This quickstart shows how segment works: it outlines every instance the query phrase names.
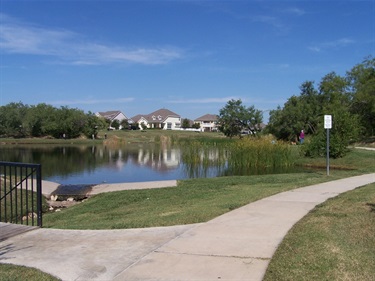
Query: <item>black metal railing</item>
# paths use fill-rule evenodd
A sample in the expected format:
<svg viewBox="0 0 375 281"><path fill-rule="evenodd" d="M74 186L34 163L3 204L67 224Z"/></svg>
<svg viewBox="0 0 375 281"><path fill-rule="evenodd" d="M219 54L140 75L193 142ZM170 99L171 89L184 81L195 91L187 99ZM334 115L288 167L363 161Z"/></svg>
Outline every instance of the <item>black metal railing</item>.
<svg viewBox="0 0 375 281"><path fill-rule="evenodd" d="M7 162L0 162L0 222L5 222L9 223L22 224L33 226L42 226L42 197L41 164L31 164Z"/></svg>

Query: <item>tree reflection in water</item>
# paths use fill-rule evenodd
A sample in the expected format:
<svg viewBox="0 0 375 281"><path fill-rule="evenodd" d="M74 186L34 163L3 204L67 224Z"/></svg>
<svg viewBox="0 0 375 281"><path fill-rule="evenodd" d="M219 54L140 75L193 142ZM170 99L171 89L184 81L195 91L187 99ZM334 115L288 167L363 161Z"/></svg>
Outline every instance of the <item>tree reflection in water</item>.
<svg viewBox="0 0 375 281"><path fill-rule="evenodd" d="M164 180L222 176L227 175L241 175L265 173L272 173L276 171L259 170L255 169L252 171L248 169L236 171L232 170L228 166L228 152L225 146L221 147L208 145L199 147L186 145L180 147L164 146L153 144L130 144L119 146L109 146L99 145L95 146L81 145L67 145L63 146L49 145L0 145L0 161L32 163L42 163L42 175L43 179L57 182L63 184L96 184L104 182L110 183ZM288 170L283 168L284 172Z"/></svg>

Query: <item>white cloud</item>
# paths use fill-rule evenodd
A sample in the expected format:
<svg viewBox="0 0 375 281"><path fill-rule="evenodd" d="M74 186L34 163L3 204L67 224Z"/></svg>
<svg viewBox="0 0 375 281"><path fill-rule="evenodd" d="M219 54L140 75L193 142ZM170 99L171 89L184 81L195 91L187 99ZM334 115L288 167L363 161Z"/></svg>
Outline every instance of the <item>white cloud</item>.
<svg viewBox="0 0 375 281"><path fill-rule="evenodd" d="M77 65L94 65L118 63L131 63L149 65L165 64L171 61L182 58L183 52L180 48L170 47L146 48L142 47L136 48L128 48L121 46L114 46L85 41L84 36L68 30L60 29L50 29L21 22L4 14L0 14L0 50L6 53L13 54L38 55L51 56L56 58L62 63Z"/></svg>
<svg viewBox="0 0 375 281"><path fill-rule="evenodd" d="M337 40L325 42L311 46L308 47L308 49L314 52L319 52L328 49L342 48L355 43L355 41L349 38L342 38Z"/></svg>
<svg viewBox="0 0 375 281"><path fill-rule="evenodd" d="M288 8L284 10L284 12L290 14L298 16L301 16L305 14L305 11L299 8L293 7L289 8Z"/></svg>
<svg viewBox="0 0 375 281"><path fill-rule="evenodd" d="M284 102L284 100L277 98L279 99L268 99L253 97L242 97L228 96L230 97L212 98L190 99L185 99L181 98L177 99L170 99L165 103L176 104L213 104L217 103L222 104L226 104L228 101L233 99L236 100L240 99L243 103L250 104L277 104L281 102Z"/></svg>
<svg viewBox="0 0 375 281"><path fill-rule="evenodd" d="M118 104L123 103L128 103L134 101L135 99L131 97L127 98L109 99L94 99L76 100L64 100L54 101L50 101L49 104L56 105L82 105L95 104L114 103Z"/></svg>
<svg viewBox="0 0 375 281"><path fill-rule="evenodd" d="M236 97L223 97L221 98L211 98L193 99L172 99L165 102L170 103L176 104L191 103L206 103L204 104L211 103L225 103L232 99L234 99L236 100L240 98Z"/></svg>

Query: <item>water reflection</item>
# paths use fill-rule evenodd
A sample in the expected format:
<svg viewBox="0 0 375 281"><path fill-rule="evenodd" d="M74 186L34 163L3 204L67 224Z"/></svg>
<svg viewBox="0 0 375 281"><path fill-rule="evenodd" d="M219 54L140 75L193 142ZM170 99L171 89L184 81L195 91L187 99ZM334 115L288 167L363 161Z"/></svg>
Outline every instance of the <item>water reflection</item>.
<svg viewBox="0 0 375 281"><path fill-rule="evenodd" d="M129 145L117 147L73 145L69 146L37 145L2 145L0 148L0 161L32 163L38 163L42 164L42 171L43 179L54 181L64 184L82 184L108 182L110 183L123 182L134 182L154 180L180 179L185 177L180 165L180 149L168 147L161 147L157 145Z"/></svg>
<svg viewBox="0 0 375 281"><path fill-rule="evenodd" d="M271 173L276 171L233 171L227 166L225 149L214 147L206 147L199 149L187 147L167 147L158 145L140 144L113 147L101 145L96 146L76 145L55 146L51 145L0 145L0 161L32 163L42 163L42 175L43 179L65 184L96 184L105 182L109 183L132 182L179 179L203 177L213 177L227 175L243 175L266 172Z"/></svg>

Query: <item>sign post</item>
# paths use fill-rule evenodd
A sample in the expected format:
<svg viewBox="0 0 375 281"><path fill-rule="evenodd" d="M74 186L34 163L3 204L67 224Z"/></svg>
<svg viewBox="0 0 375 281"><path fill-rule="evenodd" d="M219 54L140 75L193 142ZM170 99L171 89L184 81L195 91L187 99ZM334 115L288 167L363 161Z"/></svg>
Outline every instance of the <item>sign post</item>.
<svg viewBox="0 0 375 281"><path fill-rule="evenodd" d="M327 138L326 155L326 159L327 173L327 177L329 174L329 142L330 144L329 135L329 131L332 127L332 116L330 115L324 115L324 127L326 130L327 134Z"/></svg>

